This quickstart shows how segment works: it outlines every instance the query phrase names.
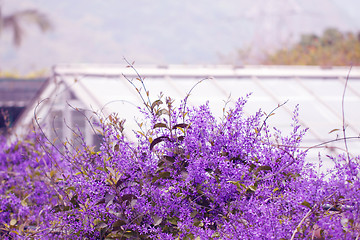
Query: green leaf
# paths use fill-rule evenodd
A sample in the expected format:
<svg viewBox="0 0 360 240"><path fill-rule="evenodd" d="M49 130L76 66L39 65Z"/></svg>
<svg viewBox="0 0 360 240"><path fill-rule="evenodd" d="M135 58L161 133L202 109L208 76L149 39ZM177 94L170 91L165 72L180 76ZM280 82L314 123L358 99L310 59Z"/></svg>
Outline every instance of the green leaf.
<svg viewBox="0 0 360 240"><path fill-rule="evenodd" d="M136 132L145 137L146 137L144 133L140 131L136 131Z"/></svg>
<svg viewBox="0 0 360 240"><path fill-rule="evenodd" d="M112 194L108 194L108 192L105 196L105 202L107 208L110 204L112 204L115 197L116 196Z"/></svg>
<svg viewBox="0 0 360 240"><path fill-rule="evenodd" d="M70 206L58 205L55 206L51 209L56 213L62 211L69 211L71 209Z"/></svg>
<svg viewBox="0 0 360 240"><path fill-rule="evenodd" d="M257 188L256 184L249 186L248 189L254 192L255 192Z"/></svg>
<svg viewBox="0 0 360 240"><path fill-rule="evenodd" d="M261 171L270 171L273 169L269 166L261 166L257 168L254 174L256 174L260 172Z"/></svg>
<svg viewBox="0 0 360 240"><path fill-rule="evenodd" d="M154 109L155 106L158 106L162 104L163 102L161 100L157 100L153 102L151 106L151 109Z"/></svg>
<svg viewBox="0 0 360 240"><path fill-rule="evenodd" d="M73 192L77 192L76 191L75 187L71 186L66 189L68 190L72 190Z"/></svg>
<svg viewBox="0 0 360 240"><path fill-rule="evenodd" d="M16 225L17 221L16 219L11 219L10 224L10 226L12 226Z"/></svg>
<svg viewBox="0 0 360 240"><path fill-rule="evenodd" d="M96 204L97 205L105 203L105 198L103 198L99 200Z"/></svg>
<svg viewBox="0 0 360 240"><path fill-rule="evenodd" d="M168 139L170 138L166 136L162 136L160 137L159 137L153 140L150 145L150 150L152 150L155 145L165 140L166 139L170 140Z"/></svg>
<svg viewBox="0 0 360 240"><path fill-rule="evenodd" d="M239 189L240 187L240 183L237 181L227 181L227 182L232 184L238 187Z"/></svg>
<svg viewBox="0 0 360 240"><path fill-rule="evenodd" d="M226 181L229 183L234 184L237 188L237 189L239 192L242 191L242 190L247 188L245 184L241 183L238 181Z"/></svg>
<svg viewBox="0 0 360 240"><path fill-rule="evenodd" d="M312 208L309 202L305 201L304 201L300 204L307 207L310 209L312 209Z"/></svg>
<svg viewBox="0 0 360 240"><path fill-rule="evenodd" d="M27 201L26 203L26 199L22 199L24 200L21 200L21 205L25 207L28 206Z"/></svg>
<svg viewBox="0 0 360 240"><path fill-rule="evenodd" d="M179 136L178 138L177 136L177 141L181 142L182 141L185 139L185 136Z"/></svg>
<svg viewBox="0 0 360 240"><path fill-rule="evenodd" d="M50 171L50 175L49 173L51 179L56 173L56 172L57 171L54 170Z"/></svg>
<svg viewBox="0 0 360 240"><path fill-rule="evenodd" d="M123 235L123 237L130 239L135 239L137 237L137 233L133 231L129 230L127 230Z"/></svg>
<svg viewBox="0 0 360 240"><path fill-rule="evenodd" d="M133 199L137 199L137 197L135 195L131 194L124 194L121 198L122 201L131 201Z"/></svg>
<svg viewBox="0 0 360 240"><path fill-rule="evenodd" d="M260 166L257 170L264 171L271 170L273 169L269 166Z"/></svg>
<svg viewBox="0 0 360 240"><path fill-rule="evenodd" d="M320 231L320 235L323 239L325 237L324 230L325 229L321 229Z"/></svg>
<svg viewBox="0 0 360 240"><path fill-rule="evenodd" d="M196 211L197 210L193 211L190 215L191 218L193 218L199 213Z"/></svg>
<svg viewBox="0 0 360 240"><path fill-rule="evenodd" d="M221 151L220 154L222 156L228 156L229 154L229 152L227 152Z"/></svg>
<svg viewBox="0 0 360 240"><path fill-rule="evenodd" d="M341 129L331 129L333 130L329 131L329 134L336 131L339 131Z"/></svg>
<svg viewBox="0 0 360 240"><path fill-rule="evenodd" d="M116 173L114 169L110 167L106 167L106 168L108 171L109 172L113 175L111 176L114 176L115 178L116 174Z"/></svg>
<svg viewBox="0 0 360 240"><path fill-rule="evenodd" d="M166 109L161 109L161 114L165 114L169 116L170 116L170 112Z"/></svg>
<svg viewBox="0 0 360 240"><path fill-rule="evenodd" d="M220 237L220 236L219 232L214 232L212 236L213 238L217 238Z"/></svg>
<svg viewBox="0 0 360 240"><path fill-rule="evenodd" d="M173 218L168 218L168 222L169 222L174 225L177 226L177 222L179 221L179 218L175 217L171 217Z"/></svg>
<svg viewBox="0 0 360 240"><path fill-rule="evenodd" d="M153 128L155 129L156 128L168 128L166 124L164 123L156 123Z"/></svg>
<svg viewBox="0 0 360 240"><path fill-rule="evenodd" d="M122 230L122 229L121 227L126 224L126 222L122 220L116 220L118 221L114 222L112 226L113 230Z"/></svg>
<svg viewBox="0 0 360 240"><path fill-rule="evenodd" d="M116 186L117 188L127 181L130 177L127 173L126 176L126 178L124 179L120 179L122 178L118 179L118 181L116 182Z"/></svg>
<svg viewBox="0 0 360 240"><path fill-rule="evenodd" d="M73 205L74 208L79 208L80 206L77 199L78 196L76 195L74 195L71 199L70 201Z"/></svg>
<svg viewBox="0 0 360 240"><path fill-rule="evenodd" d="M156 171L157 172L158 172L164 169L163 165L165 164L165 161L161 160L158 162L157 168L158 167Z"/></svg>
<svg viewBox="0 0 360 240"><path fill-rule="evenodd" d="M165 179L170 177L171 176L170 172L166 171L167 172L163 172L159 173L159 177L162 178L164 178Z"/></svg>
<svg viewBox="0 0 360 240"><path fill-rule="evenodd" d="M132 208L136 205L137 201L137 199L132 199L128 205Z"/></svg>
<svg viewBox="0 0 360 240"><path fill-rule="evenodd" d="M181 124L177 124L172 127L172 129L176 129L179 128L183 129L190 128L190 125L185 123L179 123Z"/></svg>
<svg viewBox="0 0 360 240"><path fill-rule="evenodd" d="M197 227L203 227L204 225L204 224L201 220L197 219L195 219L193 225Z"/></svg>
<svg viewBox="0 0 360 240"><path fill-rule="evenodd" d="M185 240L195 240L195 238L194 234L190 233L186 235L184 239Z"/></svg>
<svg viewBox="0 0 360 240"><path fill-rule="evenodd" d="M156 112L157 117L158 116L161 116L163 114L170 115L169 111L166 109L160 109L160 110Z"/></svg>
<svg viewBox="0 0 360 240"><path fill-rule="evenodd" d="M159 179L161 178L157 176L154 176L152 179L152 183L154 183Z"/></svg>
<svg viewBox="0 0 360 240"><path fill-rule="evenodd" d="M162 157L167 161L171 163L174 163L175 161L176 160L172 157L166 155Z"/></svg>
<svg viewBox="0 0 360 240"><path fill-rule="evenodd" d="M252 172L256 166L255 164L251 163L249 168L249 172Z"/></svg>
<svg viewBox="0 0 360 240"><path fill-rule="evenodd" d="M107 225L106 223L101 221L102 222L100 222L97 224L95 226L96 229L102 229L108 226Z"/></svg>
<svg viewBox="0 0 360 240"><path fill-rule="evenodd" d="M106 170L102 167L98 167L95 169L105 172L107 172L107 170Z"/></svg>
<svg viewBox="0 0 360 240"><path fill-rule="evenodd" d="M152 217L154 221L153 225L154 223L154 226L157 226L161 224L162 220L162 218L157 216L158 215L155 215Z"/></svg>
<svg viewBox="0 0 360 240"><path fill-rule="evenodd" d="M114 147L114 151L117 151L118 153L119 149L119 145L117 143Z"/></svg>

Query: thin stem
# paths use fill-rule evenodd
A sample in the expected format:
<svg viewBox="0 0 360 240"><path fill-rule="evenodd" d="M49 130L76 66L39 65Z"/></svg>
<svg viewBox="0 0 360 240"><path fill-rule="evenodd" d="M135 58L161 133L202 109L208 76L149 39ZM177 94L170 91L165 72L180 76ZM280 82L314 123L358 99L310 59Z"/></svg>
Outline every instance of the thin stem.
<svg viewBox="0 0 360 240"><path fill-rule="evenodd" d="M347 155L348 161L349 164L350 162L350 157L347 142L345 126L345 114L344 105L345 95L347 87L347 82L348 84L349 77L352 67L351 65L348 74L346 78L345 85L342 97L342 128L344 140L344 143Z"/></svg>
<svg viewBox="0 0 360 240"><path fill-rule="evenodd" d="M302 219L293 232L292 236L290 240L293 240L295 237L296 233L297 233L304 222L311 214L313 212L313 208L317 207L316 206L316 204L315 204L312 209L310 209Z"/></svg>
<svg viewBox="0 0 360 240"><path fill-rule="evenodd" d="M47 141L60 155L64 156L60 150L52 143L43 130L38 120L37 115L37 110L40 104L47 100L48 100L48 98L40 101L36 106L34 110L34 117L36 125L37 125L41 132L43 136ZM38 141L40 145L50 158L51 159L54 161L57 168L60 169L59 166L59 165L55 157L52 156L52 154L49 154L45 147L40 140L39 138Z"/></svg>
<svg viewBox="0 0 360 240"><path fill-rule="evenodd" d="M138 72L133 65L133 63L130 63L125 57L124 59L125 61L128 65L135 73L137 77L137 78L141 83L146 94L148 103L147 104L140 91L140 90L136 88L133 82L128 79L128 78L123 75L135 88L138 92L140 96L141 97L143 102L150 112L153 114L153 109L151 109L151 103L152 103L149 96L149 92L148 92L144 83L144 80Z"/></svg>
<svg viewBox="0 0 360 240"><path fill-rule="evenodd" d="M289 101L287 100L281 104L277 104L279 105L271 111L266 117L263 122L260 128L257 133L256 138L254 140L257 138L265 124L266 124L267 119L271 116L272 116L275 111L284 105Z"/></svg>
<svg viewBox="0 0 360 240"><path fill-rule="evenodd" d="M185 120L185 113L187 101L191 93L197 85L204 81L204 80L208 80L210 78L205 78L203 79L202 79L199 81L194 85L192 87L184 99L183 114L183 123Z"/></svg>

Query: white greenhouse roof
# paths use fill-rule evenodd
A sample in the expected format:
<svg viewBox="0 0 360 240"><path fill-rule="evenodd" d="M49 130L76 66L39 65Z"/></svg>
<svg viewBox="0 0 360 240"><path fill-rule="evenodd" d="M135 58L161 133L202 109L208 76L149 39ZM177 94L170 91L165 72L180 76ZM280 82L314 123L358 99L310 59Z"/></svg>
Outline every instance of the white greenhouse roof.
<svg viewBox="0 0 360 240"><path fill-rule="evenodd" d="M345 87L346 80L350 67L323 68L317 67L275 66L248 66L244 67L222 66L177 66L135 66L136 72L134 69L116 65L103 66L95 65L60 65L53 68L53 76L49 81L38 101L44 98L57 96L69 90L82 102L82 107L106 114L113 112L118 112L120 117L126 118L129 128L136 127L134 119L140 118L136 106L141 106L141 100L135 89L127 80L132 78L140 89L140 82L136 80L138 71L143 80L153 102L161 92L176 100L175 104L180 102L199 80L206 79L193 89L188 101L189 105L198 106L208 101L215 115L220 118L226 101L230 98L233 102L240 97L245 97L248 93L252 93L245 108L246 114L253 114L260 109L268 114L281 103L288 102L275 111L275 115L269 118L268 123L280 129L285 133L289 131L294 107L299 103L300 113L300 123L309 130L304 140L303 145L308 147L327 141L342 137L342 97ZM358 137L360 132L360 68L352 67L344 100L345 123L347 136ZM360 141L349 141L349 150L355 154L360 154ZM56 84L65 83L67 88L57 92ZM29 107L27 120L24 114L23 123L28 122L33 112ZM330 146L344 149L344 143L340 141ZM312 153L315 157L318 151L312 149ZM338 131L330 132L334 129L341 129Z"/></svg>

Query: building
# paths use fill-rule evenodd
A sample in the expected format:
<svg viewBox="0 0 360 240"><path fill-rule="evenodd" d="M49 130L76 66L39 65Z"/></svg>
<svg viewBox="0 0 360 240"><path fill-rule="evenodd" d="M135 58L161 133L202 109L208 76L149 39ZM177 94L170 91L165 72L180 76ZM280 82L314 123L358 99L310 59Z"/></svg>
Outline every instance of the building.
<svg viewBox="0 0 360 240"><path fill-rule="evenodd" d="M7 127L12 127L12 126L22 112L27 106L36 96L36 94L40 91L41 87L45 82L45 78L31 79L2 78L0 80L0 134L4 133Z"/></svg>
<svg viewBox="0 0 360 240"><path fill-rule="evenodd" d="M246 114L253 114L260 109L268 114L278 106L286 103L275 111L275 115L268 119L269 124L280 129L285 133L289 131L294 107L299 104L300 111L300 123L305 128L310 128L303 142L303 147L309 147L343 137L342 126L346 126L346 136L358 137L360 132L360 69L354 66L349 73L350 67L339 67L329 68L294 66L247 66L243 67L223 66L189 66L183 65L127 67L116 65L59 65L53 68L53 74L46 83L42 90L28 108L24 111L16 125L16 135L24 135L31 125L37 124L34 119L38 120L38 125L45 129L50 139L73 140L77 138L76 130L80 130L88 144L98 144L98 136L89 123L96 121L95 113L106 118L111 112L117 112L121 118L126 118L126 133L129 139L134 139L132 129L137 129L137 120L141 120L137 106L142 106L142 101L131 81L145 94L144 87L136 78L140 77L144 79L145 87L149 91L151 100L156 100L160 92L176 100L174 104L178 104L192 88L191 94L188 99L189 105L197 106L208 102L217 117L221 118L225 104L228 99L233 101L252 92L245 110ZM326 148L313 149L309 153L312 159L317 159L319 150L325 155L330 152L341 153L344 149L344 141L335 141L321 146ZM360 141L348 140L348 146L352 154L360 154ZM346 93L343 100L343 93L346 88ZM201 80L202 82L193 88ZM345 117L343 123L343 111Z"/></svg>

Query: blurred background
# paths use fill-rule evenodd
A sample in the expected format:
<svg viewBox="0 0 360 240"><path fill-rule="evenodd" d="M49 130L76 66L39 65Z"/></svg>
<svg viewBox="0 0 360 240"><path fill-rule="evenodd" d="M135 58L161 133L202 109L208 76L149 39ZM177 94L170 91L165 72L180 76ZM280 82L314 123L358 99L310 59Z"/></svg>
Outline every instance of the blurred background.
<svg viewBox="0 0 360 240"><path fill-rule="evenodd" d="M4 76L9 75L32 76L48 74L55 63L124 63L124 57L139 64L154 64L158 65L175 64L274 64L341 65L358 64L360 57L359 37L360 21L360 0L237 0L215 1L204 0L192 1L140 0L136 1L124 0L79 0L75 2L70 0L55 1L45 0L1 0L0 46L0 74Z"/></svg>

